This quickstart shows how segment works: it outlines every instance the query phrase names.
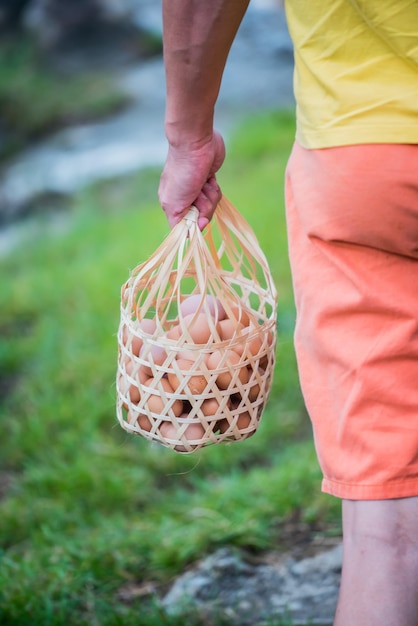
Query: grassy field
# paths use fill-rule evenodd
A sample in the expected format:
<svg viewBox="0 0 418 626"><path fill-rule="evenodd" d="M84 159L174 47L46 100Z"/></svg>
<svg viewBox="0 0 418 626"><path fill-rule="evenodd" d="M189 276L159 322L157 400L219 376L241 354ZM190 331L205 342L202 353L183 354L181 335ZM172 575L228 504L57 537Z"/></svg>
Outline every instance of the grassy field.
<svg viewBox="0 0 418 626"><path fill-rule="evenodd" d="M338 532L338 503L320 493L320 478L307 419L298 384L292 341L294 311L286 244L283 199L283 175L294 132L293 115L273 112L247 123L228 144L228 159L219 178L225 193L250 222L269 261L279 294L279 345L273 389L258 432L248 441L208 448L185 457L126 433L118 425L115 413L115 377L120 287L133 267L147 258L168 232L168 225L156 199L159 171L142 172L132 178L86 189L76 198L67 230L52 235L46 225L43 234L0 261L0 409L1 413L0 518L0 623L4 626L96 626L178 624L160 611L148 589L161 593L186 566L223 545L234 545L253 552L289 548L289 535L284 531L289 520L320 533Z"/></svg>

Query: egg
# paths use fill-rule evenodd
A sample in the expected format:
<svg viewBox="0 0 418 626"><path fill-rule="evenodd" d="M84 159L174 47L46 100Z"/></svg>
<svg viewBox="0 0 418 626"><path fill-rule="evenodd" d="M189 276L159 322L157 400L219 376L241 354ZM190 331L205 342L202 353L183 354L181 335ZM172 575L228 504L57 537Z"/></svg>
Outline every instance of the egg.
<svg viewBox="0 0 418 626"><path fill-rule="evenodd" d="M260 393L260 385L257 383L250 387L248 394L248 397L251 402L255 402L258 398Z"/></svg>
<svg viewBox="0 0 418 626"><path fill-rule="evenodd" d="M260 332L251 339L243 342L243 343L238 345L234 348L238 354L243 355L247 357L251 356L255 357L259 355L262 350L263 344L263 336L261 332ZM242 332L243 336L253 334L256 329L252 326L244 328Z"/></svg>
<svg viewBox="0 0 418 626"><path fill-rule="evenodd" d="M141 349L140 358L151 365L144 364L143 366L146 373L150 376L154 376L155 372L151 366L154 365L161 366L165 362L167 358L167 354L166 350L162 346L153 344L149 347L144 345Z"/></svg>
<svg viewBox="0 0 418 626"><path fill-rule="evenodd" d="M172 326L170 330L167 331L166 336L168 339L176 341L181 337L182 332L180 327L177 323L177 325Z"/></svg>
<svg viewBox="0 0 418 626"><path fill-rule="evenodd" d="M236 424L239 430L243 430L247 429L250 425L251 423L251 416L249 412L244 412L239 415Z"/></svg>
<svg viewBox="0 0 418 626"><path fill-rule="evenodd" d="M234 318L240 323L244 326L248 326L250 323L250 319L249 315L243 307L239 307L235 305L234 304L231 308L231 312Z"/></svg>
<svg viewBox="0 0 418 626"><path fill-rule="evenodd" d="M147 381L143 384L147 387L151 387L149 396L145 401L144 408L146 408L152 413L159 415L165 415L169 413L167 406L171 398L168 397L168 394L172 394L174 393L173 389L167 380L163 378L159 382L156 389L152 388L155 383L153 378ZM176 398L171 405L171 409L174 415L178 417L183 411L183 402ZM164 390L158 389L158 385Z"/></svg>
<svg viewBox="0 0 418 626"><path fill-rule="evenodd" d="M231 424L228 419L224 418L218 422L217 426L221 434L225 434L229 430L231 430L231 434L232 436L235 429L232 425L235 423L236 428L241 431L246 429L250 426L251 422L251 417L248 411L240 414L235 422L231 421Z"/></svg>
<svg viewBox="0 0 418 626"><path fill-rule="evenodd" d="M187 379L187 383L179 393L187 394L189 391L192 396L202 394L207 385L206 377L202 374L190 375L187 373L194 368L195 364L193 361L182 359L178 359L176 362L179 368L185 372L184 376L179 375L174 371L168 372L168 381L175 392L183 381L184 377Z"/></svg>
<svg viewBox="0 0 418 626"><path fill-rule="evenodd" d="M224 341L229 340L235 335L239 335L244 326L238 322L229 318L223 320L218 323L218 331L222 340Z"/></svg>
<svg viewBox="0 0 418 626"><path fill-rule="evenodd" d="M136 381L139 380L140 372L142 372L142 368L134 369L134 364L131 360L125 365L126 377L122 373L119 377L119 388L121 392L125 397L128 392L131 402L135 404L140 401L140 392L138 386L130 382L128 376ZM142 380L146 380L145 376ZM126 409L128 407L124 405Z"/></svg>
<svg viewBox="0 0 418 626"><path fill-rule="evenodd" d="M139 322L139 325L142 331L150 335L153 335L156 329L156 321L148 318L145 318Z"/></svg>
<svg viewBox="0 0 418 626"><path fill-rule="evenodd" d="M194 363L200 359L199 363L205 363L206 365L210 354L204 354L199 350L180 350L176 355L176 360L186 360L193 361Z"/></svg>
<svg viewBox="0 0 418 626"><path fill-rule="evenodd" d="M129 411L128 414L128 420L129 424L138 425L143 431L150 432L152 428L152 424L150 420L146 415L142 413L138 413Z"/></svg>
<svg viewBox="0 0 418 626"><path fill-rule="evenodd" d="M210 398L201 402L200 409L204 416L216 416L220 414L220 405L219 401L215 398Z"/></svg>
<svg viewBox="0 0 418 626"><path fill-rule="evenodd" d="M248 393L248 397L251 402L253 402L257 400L259 396L260 392L260 385L257 381L257 379L256 378L254 383L250 388ZM260 377L263 377L265 371L262 367L258 368L258 373ZM251 370L249 370L250 372L250 376L251 374Z"/></svg>
<svg viewBox="0 0 418 626"><path fill-rule="evenodd" d="M194 423L190 423L186 428L182 437L188 440L198 442L194 445L199 445L205 433L205 428L197 421ZM161 424L160 429L161 436L165 439L177 441L179 440L179 432L177 427L170 422L166 421ZM183 445L175 445L174 448L177 452L188 452L189 450ZM187 417L187 415L183 415L182 417Z"/></svg>
<svg viewBox="0 0 418 626"><path fill-rule="evenodd" d="M213 320L209 321L204 314L197 315L192 313L193 314L186 315L183 320L184 326L191 338L194 344L206 344L209 340L211 338L213 325Z"/></svg>
<svg viewBox="0 0 418 626"><path fill-rule="evenodd" d="M131 351L133 355L138 357L143 344L142 339L134 334L135 330L135 327L129 328L124 324L122 331L122 340L123 344L127 347L127 349Z"/></svg>
<svg viewBox="0 0 418 626"><path fill-rule="evenodd" d="M213 370L222 369L228 367L230 371L220 372L217 376L216 383L219 388L225 390L230 386L234 372L237 368L240 361L240 355L233 350L228 350L226 358L224 358L224 353L219 350L215 350L210 356L207 363L208 369ZM237 369L239 370L238 377L242 384L246 384L249 379L249 372L247 366L242 366Z"/></svg>
<svg viewBox="0 0 418 626"><path fill-rule="evenodd" d="M226 314L220 300L209 294L193 294L184 299L180 306L179 310L182 317L184 317L195 312L200 308L200 312L205 313L205 302L210 313L215 319L220 320L224 319Z"/></svg>

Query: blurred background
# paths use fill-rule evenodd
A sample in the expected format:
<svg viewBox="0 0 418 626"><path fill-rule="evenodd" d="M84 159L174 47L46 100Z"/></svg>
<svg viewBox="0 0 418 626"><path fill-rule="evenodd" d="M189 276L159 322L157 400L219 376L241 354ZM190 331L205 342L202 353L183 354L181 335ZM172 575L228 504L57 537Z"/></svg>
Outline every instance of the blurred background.
<svg viewBox="0 0 418 626"><path fill-rule="evenodd" d="M166 149L163 127L165 86L162 60L161 3L157 0L78 0L68 3L57 0L0 0L0 31L2 36L0 82L0 157L2 165L0 183L0 224L5 225L18 217L63 204L73 191L93 181L134 172L140 167L162 164ZM292 50L279 0L253 0L232 50L219 100L217 124L225 132L248 112L290 104L292 100Z"/></svg>
<svg viewBox="0 0 418 626"><path fill-rule="evenodd" d="M167 148L163 130L165 89L162 56L161 3L157 0L0 0L0 622L2 626L176 626L254 625L267 615L269 626L308 623L320 605L332 614L334 587L328 585L332 600L298 601L303 613L289 613L287 596L277 602L277 590L266 587L261 606L255 571L244 577L245 568L308 557L340 542L339 505L320 493L320 480L309 422L299 387L292 340L295 316L285 233L283 178L295 131L292 89L293 54L280 0L252 0L233 46L226 69L216 113L216 124L226 138L227 160L218 177L224 192L251 224L268 259L279 294L277 363L271 394L257 434L241 443L210 447L190 455L180 455L121 430L115 415L115 387L120 288L134 267L148 258L168 233L168 225L158 204L157 188ZM205 592L209 602L177 617L167 601L172 584L206 558L215 558ZM218 550L233 551L232 565L219 566ZM245 601L238 606L233 592L238 587ZM220 571L230 576L218 585ZM294 594L300 593L301 585L295 578Z"/></svg>

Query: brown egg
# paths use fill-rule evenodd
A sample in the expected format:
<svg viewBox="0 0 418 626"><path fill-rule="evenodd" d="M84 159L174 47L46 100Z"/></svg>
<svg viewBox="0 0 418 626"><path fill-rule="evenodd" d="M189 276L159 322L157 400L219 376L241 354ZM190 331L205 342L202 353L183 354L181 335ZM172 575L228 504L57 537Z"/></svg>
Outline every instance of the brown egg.
<svg viewBox="0 0 418 626"><path fill-rule="evenodd" d="M198 422L194 423L190 423L185 430L183 436L188 440L198 442L194 445L199 445L200 441L203 437L205 433L204 427ZM161 424L160 429L161 434L164 438L178 441L179 439L178 429L170 422L166 421ZM175 445L174 449L179 452L188 452L188 449L183 445ZM182 417L188 417L185 413Z"/></svg>
<svg viewBox="0 0 418 626"><path fill-rule="evenodd" d="M220 406L219 401L215 398L209 398L211 399L204 400L201 404L200 409L205 416L216 416L220 411Z"/></svg>
<svg viewBox="0 0 418 626"><path fill-rule="evenodd" d="M135 336L134 332L134 328L130 329L124 324L122 331L122 341L129 351L129 347L133 355L138 356L142 347L143 343L141 338Z"/></svg>
<svg viewBox="0 0 418 626"><path fill-rule="evenodd" d="M152 344L150 347L145 346L145 345L141 348L140 357L149 363L150 365L143 364L143 367L148 376L152 376L156 373L153 370L152 365L156 365L161 366L165 361L167 357L167 353L165 349L161 346Z"/></svg>
<svg viewBox="0 0 418 626"><path fill-rule="evenodd" d="M259 364L262 369L266 370L268 366L269 360L269 356L267 353L265 356L260 359Z"/></svg>
<svg viewBox="0 0 418 626"><path fill-rule="evenodd" d="M152 428L152 424L149 418L145 414L141 413L132 413L130 410L128 413L128 423L139 426L143 431L150 432Z"/></svg>
<svg viewBox="0 0 418 626"><path fill-rule="evenodd" d="M195 364L193 361L182 359L177 359L176 363L181 370L186 372L184 376L187 380L187 384L182 389L179 393L187 394L189 392L193 395L198 395L202 393L206 387L207 383L205 376L203 374L189 375L187 373L194 368ZM170 371L168 374L168 381L175 392L183 381L183 377L178 376L175 371Z"/></svg>
<svg viewBox="0 0 418 626"><path fill-rule="evenodd" d="M168 331L167 331L166 335L168 339L176 341L180 338L181 334L181 329L179 325L175 325Z"/></svg>
<svg viewBox="0 0 418 626"><path fill-rule="evenodd" d="M251 402L256 401L259 397L261 389L259 382L258 383L259 378L253 375L253 371L251 367L249 367L250 380L249 384L251 386L248 392L248 397ZM259 366L257 370L259 377L263 377L265 373L264 369Z"/></svg>
<svg viewBox="0 0 418 626"><path fill-rule="evenodd" d="M180 312L183 317L196 312L196 311L202 302L201 313L205 313L205 309L202 300L202 294L193 294L184 299L180 306ZM209 294L203 295L203 296L211 314L215 319L221 320L225 318L225 312L220 300Z"/></svg>
<svg viewBox="0 0 418 626"><path fill-rule="evenodd" d="M248 428L251 422L251 417L248 412L244 412L239 415L234 425L240 430L244 430ZM219 421L217 425L221 434L225 434L230 428L229 420L225 418L225 419ZM233 426L231 429L231 434L232 436L235 429ZM232 425L235 422L231 422Z"/></svg>
<svg viewBox="0 0 418 626"><path fill-rule="evenodd" d="M231 308L232 313L235 319L244 326L248 326L250 323L250 318L248 314L245 310L244 308L238 308L240 307L234 305Z"/></svg>
<svg viewBox="0 0 418 626"><path fill-rule="evenodd" d="M210 356L208 360L208 369L212 370L223 369L224 367L228 367L230 371L221 372L217 375L216 382L220 389L228 389L231 383L233 374L240 361L240 355L233 350L228 350L226 359L223 362L224 354L221 350L215 350ZM249 377L249 372L246 366L239 367L238 377L242 384L247 384Z"/></svg>
<svg viewBox="0 0 418 626"><path fill-rule="evenodd" d="M238 345L235 349L237 353L241 355L245 352L245 356L252 356L254 357L258 355L262 349L263 343L263 338L261 333L254 336L251 340L244 341L242 344ZM246 327L242 332L243 335L253 334L256 329L252 327Z"/></svg>
<svg viewBox="0 0 418 626"><path fill-rule="evenodd" d="M187 427L184 434L188 440L195 440L199 442L204 436L205 432L205 430L202 424L201 423L196 421L196 423L190 423Z"/></svg>
<svg viewBox="0 0 418 626"><path fill-rule="evenodd" d="M119 380L120 391L125 396L128 392L131 402L137 404L140 400L140 392L138 386L132 383L128 380L128 376L134 379L134 380L138 380L139 376L139 372L137 374L134 369L134 363L130 360L126 365L125 369L127 376L120 375ZM140 367L139 371L143 371Z"/></svg>
<svg viewBox="0 0 418 626"><path fill-rule="evenodd" d="M244 430L248 428L251 422L251 415L247 412L246 412L239 414L236 424L239 430Z"/></svg>
<svg viewBox="0 0 418 626"><path fill-rule="evenodd" d="M152 389L154 383L154 379L144 382L144 386L151 387L151 393L145 402L145 407L152 413L160 415L167 415L167 405L170 399L169 396L165 398L158 386L162 387L165 393L165 395L174 393L172 388L167 379L161 379L158 384L156 389ZM183 404L181 400L177 399L171 404L171 409L176 417L180 416L183 410Z"/></svg>
<svg viewBox="0 0 418 626"><path fill-rule="evenodd" d="M207 363L209 354L204 354L199 350L180 350L176 355L176 360L187 360L195 362L200 358L201 363Z"/></svg>
<svg viewBox="0 0 418 626"><path fill-rule="evenodd" d="M251 402L255 402L257 400L260 393L260 385L257 383L250 388L248 393L248 397Z"/></svg>
<svg viewBox="0 0 418 626"><path fill-rule="evenodd" d="M243 325L231 319L224 319L218 323L218 329L220 336L223 341L230 340L234 335L239 334L244 327Z"/></svg>
<svg viewBox="0 0 418 626"><path fill-rule="evenodd" d="M204 314L197 315L191 314L184 317L184 324L194 344L205 344L211 339L213 322L210 323Z"/></svg>

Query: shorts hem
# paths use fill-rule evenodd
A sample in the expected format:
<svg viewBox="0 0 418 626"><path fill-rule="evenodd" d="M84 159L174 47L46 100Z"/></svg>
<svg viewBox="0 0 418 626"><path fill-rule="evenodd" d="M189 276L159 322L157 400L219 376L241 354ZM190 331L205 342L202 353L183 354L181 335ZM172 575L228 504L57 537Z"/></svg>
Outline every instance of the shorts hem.
<svg viewBox="0 0 418 626"><path fill-rule="evenodd" d="M359 484L348 484L326 478L322 480L322 491L338 498L350 500L377 500L394 499L418 496L418 477L407 481L393 482L379 485Z"/></svg>

